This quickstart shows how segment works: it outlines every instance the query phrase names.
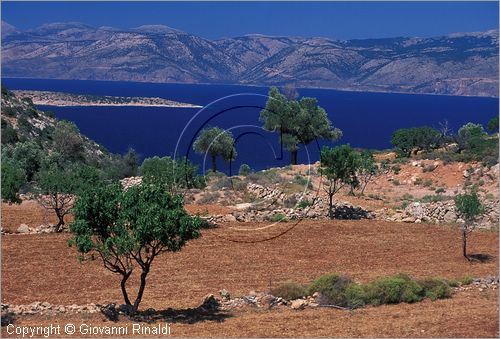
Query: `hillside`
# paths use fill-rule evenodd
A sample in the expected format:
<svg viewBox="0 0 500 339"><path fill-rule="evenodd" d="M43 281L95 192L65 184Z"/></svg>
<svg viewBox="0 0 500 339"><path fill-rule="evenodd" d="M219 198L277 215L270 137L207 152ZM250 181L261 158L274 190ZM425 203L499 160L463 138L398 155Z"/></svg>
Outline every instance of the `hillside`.
<svg viewBox="0 0 500 339"><path fill-rule="evenodd" d="M79 23L56 23L43 25L33 30L22 31L2 21L2 70L4 76L37 78L191 83L233 83L259 85L278 85L293 83L299 87L324 87L348 90L379 91L460 95L498 96L498 30L472 33L463 33L431 38L410 38L406 37L341 41L324 38L288 37L275 37L255 35L223 39L212 41L165 26L151 25L125 30L106 27L97 28Z"/></svg>
<svg viewBox="0 0 500 339"><path fill-rule="evenodd" d="M51 112L46 112L36 109L30 98L21 98L2 86L1 107L1 121L2 147L7 150L12 147L15 147L17 142L33 142L39 145L46 154L52 152L54 147L53 140L53 134L58 122ZM76 137L80 138L83 145L84 159L88 161L91 159L101 161L112 156L105 148L94 141L79 133Z"/></svg>

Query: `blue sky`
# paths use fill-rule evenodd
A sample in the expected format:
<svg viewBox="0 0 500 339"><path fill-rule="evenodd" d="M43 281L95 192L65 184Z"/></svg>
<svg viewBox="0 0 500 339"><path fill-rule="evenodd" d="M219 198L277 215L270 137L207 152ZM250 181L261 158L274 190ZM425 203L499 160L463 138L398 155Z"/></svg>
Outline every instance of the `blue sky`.
<svg viewBox="0 0 500 339"><path fill-rule="evenodd" d="M148 24L162 24L207 38L214 39L255 33L285 36L319 36L340 39L373 38L404 36L416 36L423 37L441 35L454 32L481 31L498 27L498 2L310 2L221 2L215 3L187 2L16 2L2 1L2 20L22 29L33 28L45 23L56 22L78 21L94 26L111 26L119 28L128 28Z"/></svg>

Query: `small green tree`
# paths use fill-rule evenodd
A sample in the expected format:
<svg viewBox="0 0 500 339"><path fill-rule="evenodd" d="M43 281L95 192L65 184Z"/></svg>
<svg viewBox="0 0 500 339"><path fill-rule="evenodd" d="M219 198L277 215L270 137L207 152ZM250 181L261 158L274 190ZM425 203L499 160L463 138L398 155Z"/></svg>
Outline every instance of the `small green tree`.
<svg viewBox="0 0 500 339"><path fill-rule="evenodd" d="M123 157L123 174L125 177L129 177L136 176L138 172L138 168L139 156L136 151L132 148L129 148L127 152Z"/></svg>
<svg viewBox="0 0 500 339"><path fill-rule="evenodd" d="M26 173L26 180L29 182L33 180L34 176L37 172L39 170L42 158L42 150L39 145L32 141L24 141L16 144L12 151L12 157Z"/></svg>
<svg viewBox="0 0 500 339"><path fill-rule="evenodd" d="M480 147L487 134L484 130L483 125L479 124L470 123L470 122L462 126L458 131L457 140L460 150L473 151Z"/></svg>
<svg viewBox="0 0 500 339"><path fill-rule="evenodd" d="M252 172L252 171L249 165L245 164L242 164L239 169L239 175L242 176L246 176Z"/></svg>
<svg viewBox="0 0 500 339"><path fill-rule="evenodd" d="M498 116L493 118L488 122L487 127L490 132L494 132L499 129L499 118Z"/></svg>
<svg viewBox="0 0 500 339"><path fill-rule="evenodd" d="M12 203L20 203L20 200L18 196L19 191L26 182L26 176L24 170L20 166L20 165L11 159L6 158L2 156L1 173L1 190L2 200Z"/></svg>
<svg viewBox="0 0 500 339"><path fill-rule="evenodd" d="M39 204L48 211L53 211L58 218L58 222L55 226L55 231L60 233L65 224L64 218L70 213L74 203L75 195L85 187L97 184L100 180L99 171L95 168L84 165L70 165L60 166L58 156L54 155L46 160L37 174L35 178L37 187L36 198Z"/></svg>
<svg viewBox="0 0 500 339"><path fill-rule="evenodd" d="M470 260L467 254L467 242L469 234L474 230L476 226L475 222L477 218L484 214L484 207L480 201L476 191L455 196L455 205L458 212L463 217L465 221L462 226L463 255L466 259Z"/></svg>
<svg viewBox="0 0 500 339"><path fill-rule="evenodd" d="M52 135L54 150L64 158L64 160L70 163L79 162L83 162L85 158L85 153L84 141L76 125L72 122L63 120L58 122L56 125Z"/></svg>
<svg viewBox="0 0 500 339"><path fill-rule="evenodd" d="M368 151L365 151L360 154L358 176L361 182L361 195L363 195L367 185L378 172L378 168L376 164L372 153Z"/></svg>
<svg viewBox="0 0 500 339"><path fill-rule="evenodd" d="M194 151L200 154L206 154L210 155L212 163L212 171L217 172L216 160L217 156L221 156L226 161L230 161L236 159L237 153L234 144L234 140L231 132L217 127L210 127L202 130L193 144Z"/></svg>
<svg viewBox="0 0 500 339"><path fill-rule="evenodd" d="M74 209L75 220L69 227L74 236L69 245L74 244L84 260L86 254L94 252L98 254L102 260L104 267L114 273L121 275L121 289L125 303L129 308L129 312L133 314L137 311L143 295L146 284L146 279L155 258L162 253L170 251L175 252L181 250L188 240L194 239L200 236L201 220L188 214L183 207L183 201L181 196L171 196L160 185L144 184L132 187L123 192L118 184L112 185L95 185L82 192L76 202ZM126 283L137 266L141 271L139 289L135 299L131 299Z"/></svg>
<svg viewBox="0 0 500 339"><path fill-rule="evenodd" d="M424 150L428 151L439 146L439 143L441 139L441 133L437 130L433 128L425 126L422 127L406 128L399 129L394 132L391 139L391 142L394 146L400 155L407 156L411 156L412 153L416 153L419 151Z"/></svg>
<svg viewBox="0 0 500 339"><path fill-rule="evenodd" d="M328 195L329 199L329 210L328 214L331 219L334 215L333 206L333 196L346 185L350 185L356 176L356 172L359 164L357 160L356 153L349 145L343 145L332 148L323 147L320 154L320 172L325 178L323 186L325 191Z"/></svg>
<svg viewBox="0 0 500 339"><path fill-rule="evenodd" d="M156 156L154 157L145 159L139 169L143 182L160 185L172 194L175 193L179 193L179 188L199 188L203 187L203 183L202 178L197 175L198 167L186 158L175 160L169 157L160 158Z"/></svg>

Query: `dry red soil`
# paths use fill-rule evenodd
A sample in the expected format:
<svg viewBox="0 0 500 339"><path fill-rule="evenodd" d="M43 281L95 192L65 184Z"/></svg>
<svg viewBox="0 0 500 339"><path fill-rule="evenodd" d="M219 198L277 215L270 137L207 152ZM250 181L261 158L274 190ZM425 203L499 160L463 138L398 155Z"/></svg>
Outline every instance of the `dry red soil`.
<svg viewBox="0 0 500 339"><path fill-rule="evenodd" d="M149 276L141 309L152 307L156 309L195 307L199 305L204 295L226 289L236 296L246 294L251 290L265 291L281 282L290 280L305 283L325 273L334 272L349 275L359 282L404 271L414 277L435 277L458 278L466 275L475 276L498 275L498 234L493 232L475 232L470 237L470 252L488 254L494 257L489 263L469 263L461 256L460 235L457 230L441 226L420 224L404 224L375 221L305 221L298 224L284 223L268 228L263 224L229 224L216 229L204 230L202 238L190 242L181 252L164 254L157 259ZM296 311L288 309L238 311L222 322L208 321L191 324L172 324L172 336L249 336L253 337L314 336L366 336L383 337L387 336L492 337L498 336L498 291L487 290L482 292L476 291L459 292L451 299L438 301L365 308L350 312L327 309ZM55 304L120 303L119 278L103 268L98 260L78 264L75 249L67 246L68 234L48 234L44 235L7 235L2 237L2 302L17 304L45 301ZM103 315L58 316L25 316L18 320L18 324L82 323L105 325ZM262 240L286 232L274 240L255 243L244 243L240 241ZM248 230L235 230L243 227ZM4 327L1 334L6 335Z"/></svg>

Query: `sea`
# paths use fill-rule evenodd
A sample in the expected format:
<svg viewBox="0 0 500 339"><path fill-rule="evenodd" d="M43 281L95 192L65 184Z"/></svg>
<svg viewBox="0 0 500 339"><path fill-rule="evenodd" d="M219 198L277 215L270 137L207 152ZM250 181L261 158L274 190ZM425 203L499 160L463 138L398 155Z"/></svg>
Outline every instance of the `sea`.
<svg viewBox="0 0 500 339"><path fill-rule="evenodd" d="M265 105L269 87L215 84L169 84L103 81L59 80L2 78L2 83L11 89L58 91L81 94L124 96L157 97L199 105L204 108L132 107L107 107L85 106L72 107L38 106L39 109L53 111L58 118L73 121L85 135L103 145L111 152L123 154L130 148L136 149L142 159L154 156L165 156L186 157L200 165L201 172L210 169L210 157L196 154L192 148L192 143L203 128L215 126L230 130L234 137L237 155L234 161L228 162L218 159L218 168L229 174L237 173L239 166L244 163L255 170L288 165L290 161L290 154L281 145L279 131L270 132L263 130L259 116ZM425 126L438 128L445 123L455 132L468 121L485 125L489 120L499 114L499 98L342 91L329 89L297 88L300 97L315 97L321 107L325 109L333 125L342 130L344 136L335 142L319 141L300 146L297 162L305 164L317 162L321 147L348 143L354 147L377 150L391 148L391 135L398 128Z"/></svg>

